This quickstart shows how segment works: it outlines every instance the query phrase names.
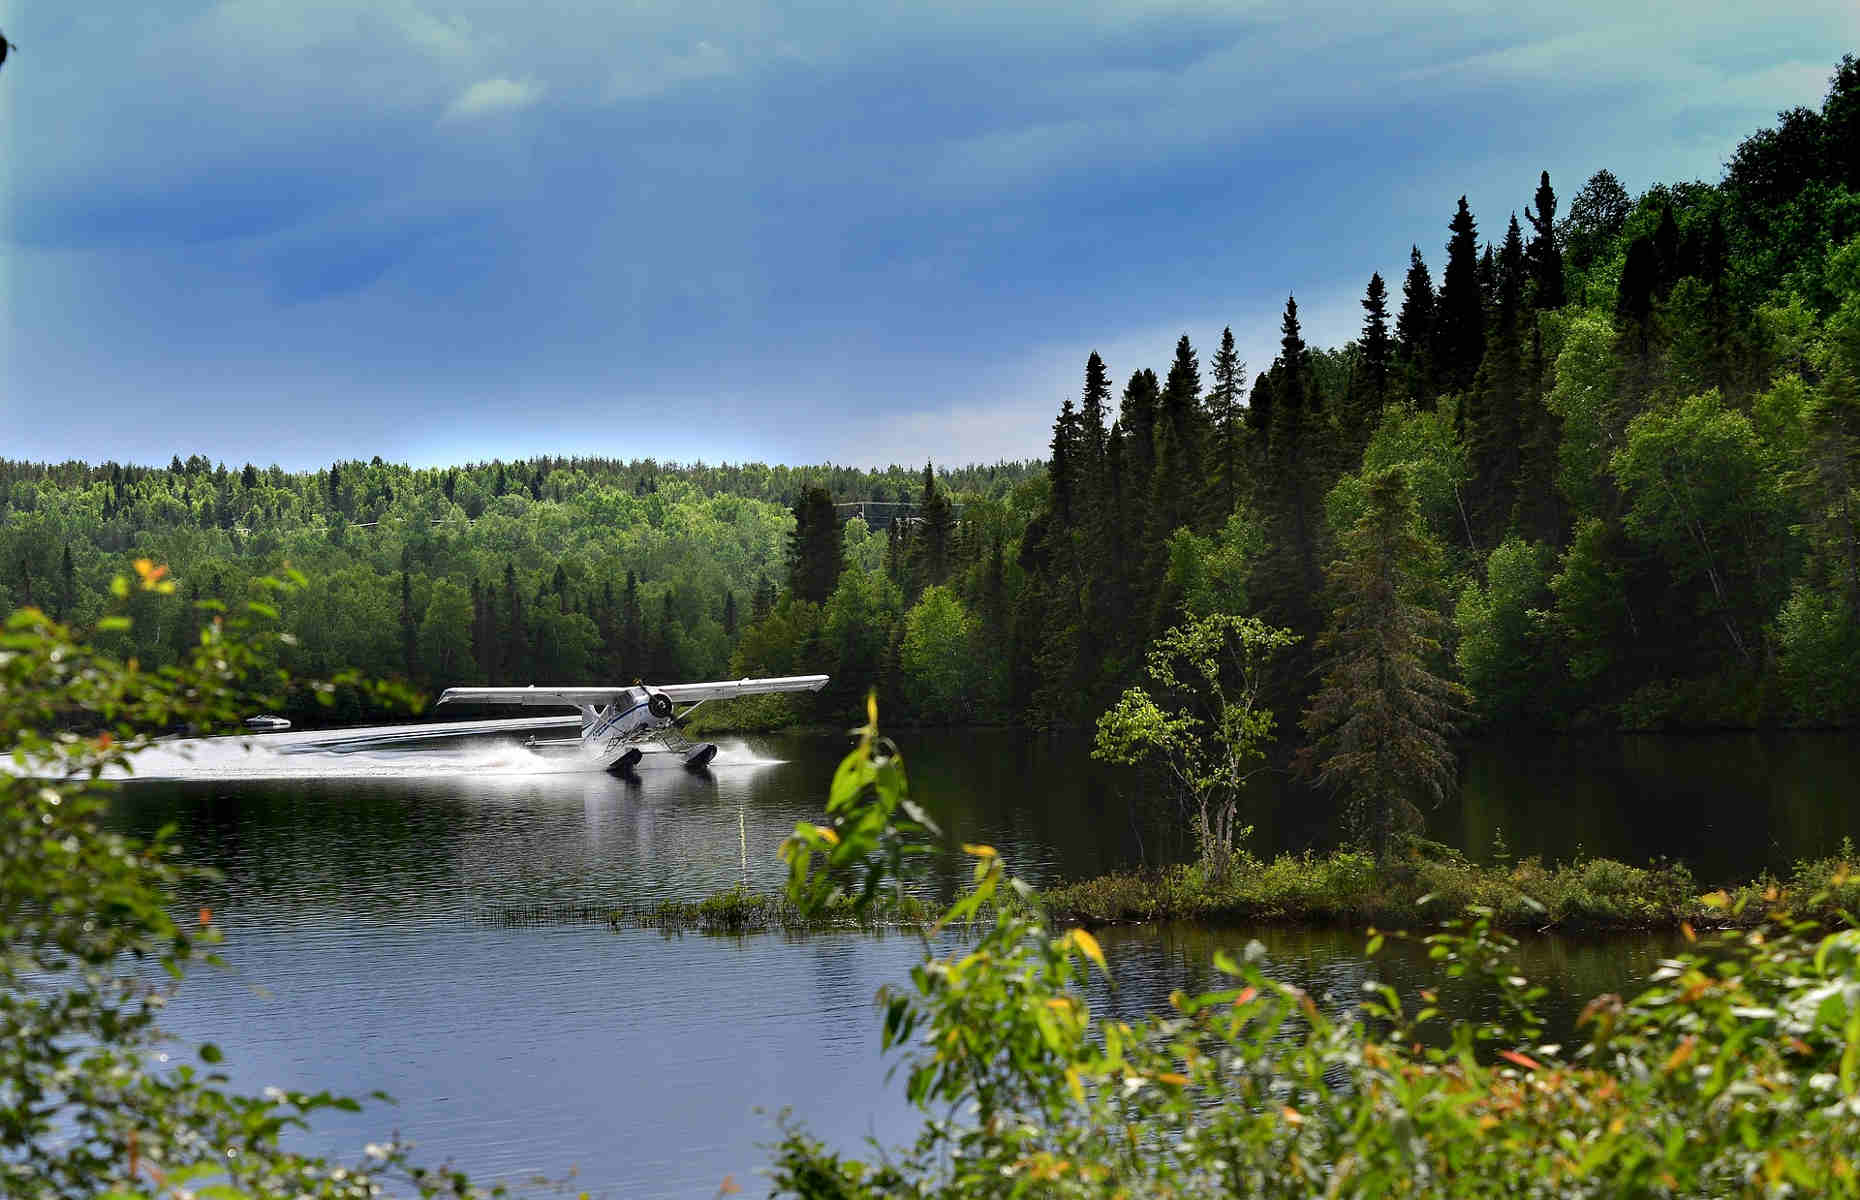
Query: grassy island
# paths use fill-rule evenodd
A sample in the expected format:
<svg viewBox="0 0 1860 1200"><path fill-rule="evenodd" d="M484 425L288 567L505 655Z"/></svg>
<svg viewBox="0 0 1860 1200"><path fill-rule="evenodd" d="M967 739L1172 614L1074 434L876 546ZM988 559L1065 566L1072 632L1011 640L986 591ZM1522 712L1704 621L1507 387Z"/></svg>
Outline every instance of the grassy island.
<svg viewBox="0 0 1860 1200"><path fill-rule="evenodd" d="M1096 926L1180 920L1214 926L1278 924L1323 927L1423 928L1475 905L1492 911L1491 924L1515 932L1614 932L1755 927L1778 909L1831 926L1849 925L1848 915L1860 909L1860 869L1851 843L1835 856L1798 862L1786 876L1765 875L1730 888L1704 890L1682 863L1638 867L1601 857L1548 866L1536 859L1489 866L1472 863L1456 852L1428 842L1405 858L1380 862L1370 853L1348 850L1247 860L1217 884L1189 864L1117 872L1048 889L1039 896L1052 924ZM696 901L666 901L654 906L594 914L615 927L724 934L924 928L938 915L932 904L909 897L859 907L843 897L819 912L803 913L786 895L756 893L738 885Z"/></svg>
<svg viewBox="0 0 1860 1200"><path fill-rule="evenodd" d="M1548 866L1537 859L1487 866L1472 863L1458 853L1430 844L1407 855L1379 862L1371 853L1347 850L1248 861L1219 883L1186 865L1114 873L1053 888L1042 896L1054 921L1093 924L1180 920L1219 924L1290 924L1407 927L1429 925L1472 904L1492 910L1494 924L1515 931L1617 931L1754 925L1776 907L1836 925L1860 903L1860 881L1851 844L1838 856L1799 862L1785 878L1762 876L1731 889L1702 889L1682 863L1639 867L1601 857Z"/></svg>

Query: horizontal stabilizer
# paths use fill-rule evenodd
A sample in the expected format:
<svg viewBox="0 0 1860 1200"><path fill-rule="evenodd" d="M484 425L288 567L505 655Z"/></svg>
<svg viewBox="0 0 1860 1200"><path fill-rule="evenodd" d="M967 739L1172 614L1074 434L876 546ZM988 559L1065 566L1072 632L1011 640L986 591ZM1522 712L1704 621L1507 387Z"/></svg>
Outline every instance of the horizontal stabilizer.
<svg viewBox="0 0 1860 1200"><path fill-rule="evenodd" d="M602 706L636 696L635 685L531 685L523 687L455 687L446 689L438 700L438 704L455 703L493 705L545 706ZM657 686L647 685L647 690L663 694L675 702L691 702L748 695L819 690L829 681L826 675L803 676L694 683Z"/></svg>

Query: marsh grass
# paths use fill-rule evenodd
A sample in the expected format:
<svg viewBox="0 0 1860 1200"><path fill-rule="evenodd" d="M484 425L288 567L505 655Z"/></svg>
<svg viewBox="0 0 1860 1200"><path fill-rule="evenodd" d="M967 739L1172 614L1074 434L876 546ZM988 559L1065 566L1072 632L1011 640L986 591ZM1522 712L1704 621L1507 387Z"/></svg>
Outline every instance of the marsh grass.
<svg viewBox="0 0 1860 1200"><path fill-rule="evenodd" d="M848 897L836 900L817 913L804 913L785 896L755 893L738 886L694 902L669 900L650 906L611 911L607 919L613 927L652 928L675 932L738 934L775 931L788 933L835 930L922 929L932 925L940 910L914 897L885 897L860 910Z"/></svg>
<svg viewBox="0 0 1860 1200"><path fill-rule="evenodd" d="M1606 931L1750 926L1777 907L1833 925L1860 903L1860 876L1851 842L1837 856L1798 862L1786 878L1766 875L1732 889L1704 891L1683 864L1632 865L1600 857L1549 866L1534 858L1487 867L1470 862L1458 853L1431 843L1417 843L1407 854L1382 864L1366 852L1342 851L1248 860L1223 883L1215 883L1188 865L1115 873L1050 889L1041 896L1053 921L1099 923L1181 920L1215 924L1261 923L1401 927L1425 926L1474 904L1492 910L1494 924L1511 930Z"/></svg>

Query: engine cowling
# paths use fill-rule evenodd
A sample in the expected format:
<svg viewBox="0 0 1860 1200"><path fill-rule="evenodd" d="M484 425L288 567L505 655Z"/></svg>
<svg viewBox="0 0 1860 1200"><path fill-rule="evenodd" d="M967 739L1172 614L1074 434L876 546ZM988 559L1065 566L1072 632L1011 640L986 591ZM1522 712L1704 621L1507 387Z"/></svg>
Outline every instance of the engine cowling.
<svg viewBox="0 0 1860 1200"><path fill-rule="evenodd" d="M673 701L663 693L655 692L650 694L648 702L648 711L654 717L660 719L668 719L673 715L674 709Z"/></svg>

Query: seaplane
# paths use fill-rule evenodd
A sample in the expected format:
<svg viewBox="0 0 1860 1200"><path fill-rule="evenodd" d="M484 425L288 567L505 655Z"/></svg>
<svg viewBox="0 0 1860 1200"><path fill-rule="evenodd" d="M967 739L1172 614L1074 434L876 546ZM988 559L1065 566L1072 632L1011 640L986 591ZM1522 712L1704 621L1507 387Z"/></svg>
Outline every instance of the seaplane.
<svg viewBox="0 0 1860 1200"><path fill-rule="evenodd" d="M719 752L715 743L694 742L684 736L680 728L701 703L744 696L821 690L830 679L826 674L662 685L578 685L460 686L445 689L436 704L575 708L579 714L579 737L556 739L529 738L524 744L532 748L571 747L591 751L600 768L616 774L629 774L649 753L673 755L688 769L702 771Z"/></svg>

